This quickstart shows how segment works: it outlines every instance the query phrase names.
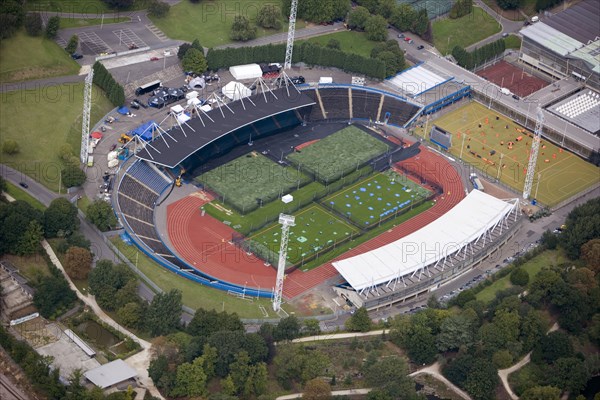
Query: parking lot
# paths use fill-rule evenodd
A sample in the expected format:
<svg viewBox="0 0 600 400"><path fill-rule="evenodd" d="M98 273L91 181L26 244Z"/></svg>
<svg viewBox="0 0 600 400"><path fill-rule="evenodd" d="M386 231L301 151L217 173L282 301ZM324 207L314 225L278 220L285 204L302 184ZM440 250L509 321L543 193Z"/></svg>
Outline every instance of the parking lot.
<svg viewBox="0 0 600 400"><path fill-rule="evenodd" d="M86 48L93 54L112 53L113 51L111 47L101 38L94 32L78 32L77 35L79 38L82 49L84 53L88 53L83 49Z"/></svg>
<svg viewBox="0 0 600 400"><path fill-rule="evenodd" d="M112 31L119 40L119 45L123 45L129 48L137 48L146 47L147 45L144 40L143 40L134 32L128 28L114 30Z"/></svg>

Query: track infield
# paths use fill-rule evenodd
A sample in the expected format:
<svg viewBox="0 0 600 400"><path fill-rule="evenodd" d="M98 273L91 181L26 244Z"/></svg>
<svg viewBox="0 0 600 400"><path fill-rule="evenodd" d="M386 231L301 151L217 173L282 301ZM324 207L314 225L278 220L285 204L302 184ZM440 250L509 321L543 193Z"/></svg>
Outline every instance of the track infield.
<svg viewBox="0 0 600 400"><path fill-rule="evenodd" d="M369 160L386 152L389 146L355 126L349 126L302 149L287 156L288 160L316 177L320 181L325 183L332 182L351 172Z"/></svg>
<svg viewBox="0 0 600 400"><path fill-rule="evenodd" d="M523 190L525 176L533 134L529 131L524 132L516 131L522 127L497 112L488 109L475 101L429 123L429 128L434 124L452 133L452 146L449 151L484 172L488 177L502 181L519 192ZM592 164L542 138L540 146L531 196L547 206L553 206L573 196L600 181L600 169ZM424 129L420 127L416 133L423 135ZM508 142L514 142L510 149Z"/></svg>
<svg viewBox="0 0 600 400"><path fill-rule="evenodd" d="M325 249L333 248L337 243L349 239L358 233L358 229L338 217L333 215L318 205L312 204L294 214L295 218L295 226L290 228L287 259L290 265L301 263L307 258ZM280 248L281 228L279 224L274 224L264 230L252 236L251 240L268 249L274 256L278 256Z"/></svg>
<svg viewBox="0 0 600 400"><path fill-rule="evenodd" d="M431 192L412 181L405 176L400 175L392 170L383 173L379 173L323 200L324 204L361 226L367 227L387 218L404 209L410 208L412 203L429 196Z"/></svg>
<svg viewBox="0 0 600 400"><path fill-rule="evenodd" d="M246 213L283 195L310 181L310 178L293 167L285 167L272 161L263 155L253 152L196 177L195 180L218 194L221 200L231 205L241 212Z"/></svg>

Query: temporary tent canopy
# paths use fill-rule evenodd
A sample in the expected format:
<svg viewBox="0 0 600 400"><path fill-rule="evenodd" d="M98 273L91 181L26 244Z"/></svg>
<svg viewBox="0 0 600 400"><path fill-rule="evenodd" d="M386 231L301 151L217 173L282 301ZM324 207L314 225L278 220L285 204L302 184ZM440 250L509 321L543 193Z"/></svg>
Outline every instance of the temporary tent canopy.
<svg viewBox="0 0 600 400"><path fill-rule="evenodd" d="M290 194L285 194L281 199L283 203L287 204L293 201L294 199L292 195Z"/></svg>
<svg viewBox="0 0 600 400"><path fill-rule="evenodd" d="M229 70L235 80L240 80L255 79L261 77L263 73L261 67L257 64L248 64L244 65L239 65L230 67Z"/></svg>
<svg viewBox="0 0 600 400"><path fill-rule="evenodd" d="M190 89L203 89L206 85L205 79L201 77L196 77L189 82L188 85Z"/></svg>
<svg viewBox="0 0 600 400"><path fill-rule="evenodd" d="M131 131L129 133L130 136L136 135L147 141L152 140L152 134L153 132L156 128L156 124L154 120L150 120L150 121L140 125Z"/></svg>
<svg viewBox="0 0 600 400"><path fill-rule="evenodd" d="M239 99L251 96L252 93L250 89L249 89L239 82L232 81L222 88L222 93L227 97L232 100L239 100Z"/></svg>
<svg viewBox="0 0 600 400"><path fill-rule="evenodd" d="M118 113L124 115L128 115L130 111L127 106L123 106L118 109Z"/></svg>

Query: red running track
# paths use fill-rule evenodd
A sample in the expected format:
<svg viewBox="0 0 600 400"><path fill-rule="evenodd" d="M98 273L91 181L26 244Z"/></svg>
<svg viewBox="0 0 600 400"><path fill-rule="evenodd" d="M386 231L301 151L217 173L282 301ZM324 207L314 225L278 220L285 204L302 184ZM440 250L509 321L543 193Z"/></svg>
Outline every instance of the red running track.
<svg viewBox="0 0 600 400"><path fill-rule="evenodd" d="M201 217L199 209L207 201L194 196L190 196L168 206L167 215L169 237L178 254L190 264L199 270L217 279L240 285L270 289L274 286L276 274L275 268L265 266L261 260L244 252L228 243L235 231L217 220L207 215ZM421 153L415 157L397 164L404 169L437 184L443 188L444 194L437 197L435 205L425 212L339 256L336 260L346 258L372 250L399 239L429 224L448 211L464 198L464 189L458 174L445 158L421 146ZM334 260L307 272L296 270L287 276L284 285L284 296L289 299L297 296L328 279L339 275L332 264Z"/></svg>

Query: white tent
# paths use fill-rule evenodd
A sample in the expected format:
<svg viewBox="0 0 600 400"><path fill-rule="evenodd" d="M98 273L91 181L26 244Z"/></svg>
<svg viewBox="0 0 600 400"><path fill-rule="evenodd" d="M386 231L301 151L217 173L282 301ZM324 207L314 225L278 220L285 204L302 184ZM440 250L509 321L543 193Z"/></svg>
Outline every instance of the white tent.
<svg viewBox="0 0 600 400"><path fill-rule="evenodd" d="M222 89L222 93L228 98L232 100L237 100L251 96L252 93L251 90L244 86L241 82L232 81L225 85Z"/></svg>
<svg viewBox="0 0 600 400"><path fill-rule="evenodd" d="M202 77L197 77L193 79L188 83L189 88L193 90L194 89L203 89L206 85L205 79Z"/></svg>
<svg viewBox="0 0 600 400"><path fill-rule="evenodd" d="M293 201L294 199L292 195L290 194L285 194L281 199L283 203L287 204Z"/></svg>
<svg viewBox="0 0 600 400"><path fill-rule="evenodd" d="M245 65L239 65L230 67L229 70L232 75L234 79L239 80L256 79L262 76L262 70L258 64L247 64Z"/></svg>

